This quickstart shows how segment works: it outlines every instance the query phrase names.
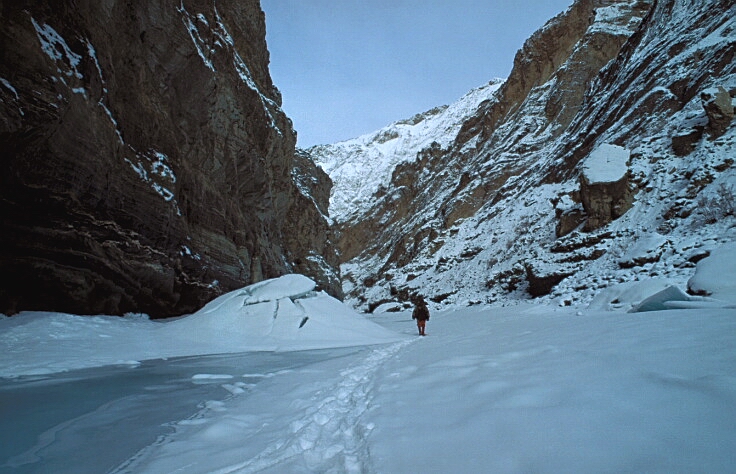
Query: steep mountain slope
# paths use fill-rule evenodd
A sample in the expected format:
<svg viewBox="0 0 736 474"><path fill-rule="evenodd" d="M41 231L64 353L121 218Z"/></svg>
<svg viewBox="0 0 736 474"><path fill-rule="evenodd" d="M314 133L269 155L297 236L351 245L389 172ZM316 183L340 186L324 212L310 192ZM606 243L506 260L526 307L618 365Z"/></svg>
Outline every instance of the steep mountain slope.
<svg viewBox="0 0 736 474"><path fill-rule="evenodd" d="M329 241L325 217L330 181L307 157L295 157L295 132L280 106L280 94L269 78L264 15L257 0L218 3L207 0L158 0L151 2L25 1L4 3L0 12L0 140L2 144L0 266L5 277L0 293L0 311L8 313L25 309L116 314L132 311L161 316L191 312L221 292L296 270L309 275L339 296L335 251Z"/></svg>
<svg viewBox="0 0 736 474"><path fill-rule="evenodd" d="M490 99L502 84L503 80L497 79L468 93L451 105L437 107L408 119L395 122L375 132L334 144L314 146L307 151L331 177L335 184L331 190L330 215L336 222L343 222L365 213L373 202L373 196L382 187L389 186L392 171L398 164L414 160L418 152L429 147L449 147L461 126L477 109L480 103Z"/></svg>
<svg viewBox="0 0 736 474"><path fill-rule="evenodd" d="M684 285L696 261L720 243L736 239L733 190L736 180L732 97L736 91L735 45L736 41L735 5L728 1L655 0L580 0L533 35L517 55L511 75L491 99L482 103L447 147L426 147L415 159L393 166L391 182L375 197L372 207L339 223L345 289L352 301L368 310L385 301L405 301L418 292L438 302L463 304L532 297L556 298L562 305L589 302L600 288L643 277L660 276ZM626 167L618 182L592 182L580 173L598 156L621 156ZM617 145L616 153L598 152L605 144Z"/></svg>

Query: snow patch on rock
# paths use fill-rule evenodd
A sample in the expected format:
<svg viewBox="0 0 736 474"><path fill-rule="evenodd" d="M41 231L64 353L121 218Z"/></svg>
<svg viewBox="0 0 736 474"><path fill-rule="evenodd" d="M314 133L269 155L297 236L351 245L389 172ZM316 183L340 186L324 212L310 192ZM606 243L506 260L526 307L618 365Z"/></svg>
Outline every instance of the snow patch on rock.
<svg viewBox="0 0 736 474"><path fill-rule="evenodd" d="M612 183L617 182L627 175L628 169L628 163L630 159L630 152L624 148L620 146L609 144L603 144L594 150L585 161L582 167L582 172L589 183Z"/></svg>

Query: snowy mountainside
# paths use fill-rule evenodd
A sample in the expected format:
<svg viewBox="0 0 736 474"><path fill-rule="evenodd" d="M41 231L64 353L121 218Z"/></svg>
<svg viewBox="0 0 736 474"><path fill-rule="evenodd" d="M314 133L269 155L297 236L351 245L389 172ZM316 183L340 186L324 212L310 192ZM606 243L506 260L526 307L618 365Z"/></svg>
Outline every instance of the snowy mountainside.
<svg viewBox="0 0 736 474"><path fill-rule="evenodd" d="M397 121L377 131L335 144L314 146L307 151L330 176L334 183L330 200L330 217L339 222L347 220L350 216L362 213L369 207L373 196L381 186L389 186L393 169L402 162L415 160L417 152L432 145L446 148L451 144L463 123L477 108L480 103L490 99L502 84L502 80L496 79L469 92L449 106L440 106L416 115L409 119Z"/></svg>
<svg viewBox="0 0 736 474"><path fill-rule="evenodd" d="M339 225L344 290L353 304L368 311L388 301L404 304L419 292L436 305L505 302L536 297L566 305L588 304L602 289L621 283L656 277L684 288L699 258L736 239L734 208L736 137L732 122L736 75L733 56L736 6L722 1L665 0L657 2L625 1L579 1L532 36L517 56L513 72L492 99L481 104L447 149L424 149L415 160L394 167L391 183L364 214ZM623 147L630 153L625 205L608 209L610 219L599 227L587 229L595 211L581 203L580 170L589 154L607 144ZM724 95L722 113L729 119L717 128L710 107L717 94ZM580 32L571 42L563 41L571 30ZM559 58L552 66L539 62L548 57ZM595 16L586 23L586 10L592 6ZM605 192L592 200L605 200Z"/></svg>

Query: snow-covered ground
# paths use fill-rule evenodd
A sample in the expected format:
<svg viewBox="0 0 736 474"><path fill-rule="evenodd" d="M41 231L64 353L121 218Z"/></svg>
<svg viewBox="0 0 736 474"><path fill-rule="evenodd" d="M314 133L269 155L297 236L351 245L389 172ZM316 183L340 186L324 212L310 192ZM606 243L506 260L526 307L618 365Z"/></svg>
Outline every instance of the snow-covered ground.
<svg viewBox="0 0 736 474"><path fill-rule="evenodd" d="M220 389L220 396L192 391L189 416L182 416L182 400L175 411L167 402L183 392L168 393L164 383L143 378L141 393L162 392L156 418L141 417L139 423L160 424L163 417L170 429L145 447L132 449L113 472L187 473L308 472L732 472L736 460L736 299L729 257L736 249L728 247L700 262L690 285L713 296L693 299L680 291L662 292L660 283L606 289L592 309L524 303L503 307L476 306L435 312L428 324L428 337L419 337L408 312L381 313L365 318L313 291L309 280L294 275L223 295L192 316L158 324L142 318L81 318L67 315L27 314L0 319L0 394L4 416L10 416L17 387L47 386L64 375L29 375L125 360L168 357L185 333L189 342L179 352L209 354L233 350L230 342L263 331L265 320L275 321L263 349L276 348L289 360L248 359L216 369L169 370L178 384L208 384ZM84 439L86 444L68 447L66 472L92 472L89 453L110 451L92 437L62 436L76 424L94 428L93 415L119 428L112 441L136 437L131 424L108 419L135 411L136 396L129 396L126 411L111 403L87 407L90 414L57 420L26 445L0 459L2 472L45 472L52 464L45 454L61 448L72 439ZM31 438L24 430L54 416L56 398L50 397L11 433L4 431L2 436ZM130 377L148 366L132 364L118 369L121 389L131 390ZM656 302L647 308L685 307L645 312L622 312L646 299ZM292 329L308 317L301 329L320 322L327 323L312 334ZM84 381L86 371L78 371L71 378ZM135 340L158 345L144 350ZM86 397L78 393L80 407Z"/></svg>
<svg viewBox="0 0 736 474"><path fill-rule="evenodd" d="M195 355L233 353L253 351L290 351L374 344L395 341L398 336L366 320L344 304L322 292L314 292L315 282L301 275L287 275L225 294L210 302L197 312L186 317L164 322L151 321L144 315L129 315L124 318L108 316L80 316L56 313L26 312L10 318L0 316L0 377L35 375L106 365L138 365L142 360Z"/></svg>

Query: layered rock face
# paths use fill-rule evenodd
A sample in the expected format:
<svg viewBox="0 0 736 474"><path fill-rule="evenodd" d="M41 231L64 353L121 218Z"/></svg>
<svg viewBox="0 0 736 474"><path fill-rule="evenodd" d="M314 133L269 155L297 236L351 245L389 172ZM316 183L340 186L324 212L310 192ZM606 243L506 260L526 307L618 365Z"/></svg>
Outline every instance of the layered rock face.
<svg viewBox="0 0 736 474"><path fill-rule="evenodd" d="M339 297L334 249L327 238L325 213L330 180L306 159L295 160L295 131L280 107L281 99L269 76L264 15L257 0L218 3L204 0L132 2L112 1L22 1L2 4L0 19L5 27L0 35L0 139L2 145L0 205L3 230L0 239L0 263L6 282L0 290L0 311L8 313L35 308L84 314L142 312L161 317L191 312L222 291L301 269Z"/></svg>
<svg viewBox="0 0 736 474"><path fill-rule="evenodd" d="M734 238L732 227L717 228L702 225L709 220L697 202L717 199L719 188L735 182L733 164L734 128L728 119L728 98L700 99L705 91L733 91L736 81L733 40L735 8L731 2L678 0L578 0L564 13L553 19L532 37L518 53L509 79L465 121L449 145L428 147L393 168L391 183L374 194L375 204L363 214L340 223L341 248L366 249L358 254L349 251L343 265L344 287L350 299L368 309L384 301L399 300L418 292L435 302L471 303L546 296L571 302L589 300L598 288L655 273L686 281L691 263L686 256L700 242ZM602 145L622 146L631 153L626 174L611 190L580 189L584 162ZM696 136L686 145L673 150L673 138L695 129L717 131Z"/></svg>

